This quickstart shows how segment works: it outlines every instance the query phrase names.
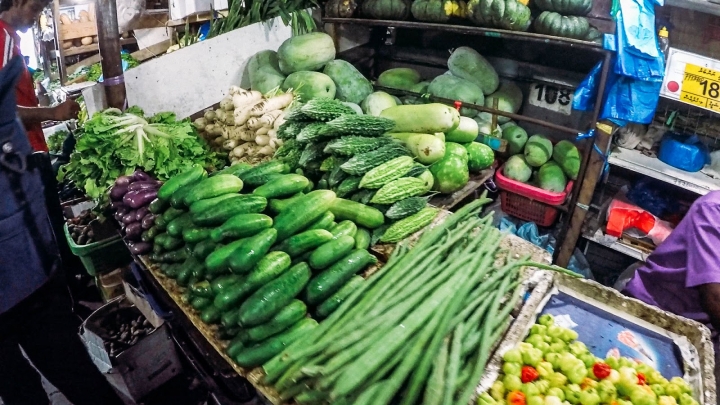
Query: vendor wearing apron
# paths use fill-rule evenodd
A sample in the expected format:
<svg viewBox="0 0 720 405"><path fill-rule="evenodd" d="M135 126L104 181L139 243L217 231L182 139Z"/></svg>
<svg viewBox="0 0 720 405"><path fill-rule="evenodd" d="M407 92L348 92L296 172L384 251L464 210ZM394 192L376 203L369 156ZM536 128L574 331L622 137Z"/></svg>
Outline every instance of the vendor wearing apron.
<svg viewBox="0 0 720 405"><path fill-rule="evenodd" d="M20 118L25 128L33 150L47 152L48 148L43 133L41 123L45 121L63 121L76 118L80 110L79 104L72 100L68 100L54 107L39 107L32 78L26 66L17 84L16 100ZM34 25L35 21L44 8L49 4L49 0L0 0L0 68L4 67L14 56L21 56L20 45L20 39L16 31L25 32Z"/></svg>
<svg viewBox="0 0 720 405"><path fill-rule="evenodd" d="M622 290L625 294L667 311L699 322L706 325L710 328L715 349L716 379L720 368L718 340L718 331L720 331L720 191L714 191L696 200L692 205L684 218L670 235L647 259L645 264L640 266Z"/></svg>

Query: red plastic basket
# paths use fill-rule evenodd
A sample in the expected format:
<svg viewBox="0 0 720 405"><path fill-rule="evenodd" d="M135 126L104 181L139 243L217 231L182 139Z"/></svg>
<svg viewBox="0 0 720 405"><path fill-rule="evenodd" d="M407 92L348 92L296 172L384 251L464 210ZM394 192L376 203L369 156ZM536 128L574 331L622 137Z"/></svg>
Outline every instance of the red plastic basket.
<svg viewBox="0 0 720 405"><path fill-rule="evenodd" d="M563 204L568 194L572 189L573 181L569 181L564 191L559 193L544 190L534 186L510 179L502 175L503 165L496 172L496 184L501 190L501 207L503 211L508 214L524 220L534 222L539 226L547 227L553 225L559 214L559 210L552 206L558 206Z"/></svg>

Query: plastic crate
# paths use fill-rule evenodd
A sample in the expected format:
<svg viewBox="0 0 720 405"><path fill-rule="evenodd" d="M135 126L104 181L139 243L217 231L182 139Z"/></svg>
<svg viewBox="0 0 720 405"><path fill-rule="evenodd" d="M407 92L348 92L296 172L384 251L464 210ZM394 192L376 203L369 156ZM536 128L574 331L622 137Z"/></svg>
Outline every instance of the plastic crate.
<svg viewBox="0 0 720 405"><path fill-rule="evenodd" d="M559 210L553 206L558 206L563 204L567 196L571 191L573 186L573 181L569 181L564 191L559 193L549 191L524 183L507 178L502 173L504 165L496 171L496 184L501 190L500 196L501 200L501 208L503 212L526 221L530 221L535 223L539 226L546 227L551 226L557 218L559 214Z"/></svg>
<svg viewBox="0 0 720 405"><path fill-rule="evenodd" d="M64 232L72 253L79 257L89 275L93 276L122 267L127 266L132 260L130 253L120 236L120 235L100 241L85 245L77 245L69 233L67 222L64 226Z"/></svg>

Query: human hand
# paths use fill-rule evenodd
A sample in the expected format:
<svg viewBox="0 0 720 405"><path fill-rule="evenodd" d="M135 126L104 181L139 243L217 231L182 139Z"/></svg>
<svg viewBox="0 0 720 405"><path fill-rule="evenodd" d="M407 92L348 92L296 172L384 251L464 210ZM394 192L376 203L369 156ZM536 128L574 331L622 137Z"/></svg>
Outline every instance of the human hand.
<svg viewBox="0 0 720 405"><path fill-rule="evenodd" d="M64 121L77 118L80 111L80 107L78 103L73 100L69 99L64 102L54 107L53 108L53 119L57 121Z"/></svg>

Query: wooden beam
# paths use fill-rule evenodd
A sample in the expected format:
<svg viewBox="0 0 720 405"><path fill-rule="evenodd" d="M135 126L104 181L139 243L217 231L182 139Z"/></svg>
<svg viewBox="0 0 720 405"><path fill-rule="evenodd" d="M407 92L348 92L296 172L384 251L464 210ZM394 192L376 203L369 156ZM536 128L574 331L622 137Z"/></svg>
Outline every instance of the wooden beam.
<svg viewBox="0 0 720 405"><path fill-rule="evenodd" d="M171 45L172 47L172 41L173 40L169 39L132 53L131 56L135 58L139 63L157 56L164 54Z"/></svg>
<svg viewBox="0 0 720 405"><path fill-rule="evenodd" d="M89 66L96 63L101 61L100 53L94 55L82 60L77 63L67 67L66 70L68 75L72 75L74 73L79 69L83 67Z"/></svg>

